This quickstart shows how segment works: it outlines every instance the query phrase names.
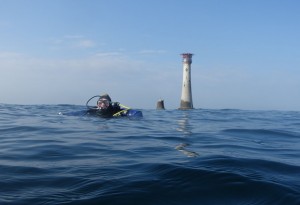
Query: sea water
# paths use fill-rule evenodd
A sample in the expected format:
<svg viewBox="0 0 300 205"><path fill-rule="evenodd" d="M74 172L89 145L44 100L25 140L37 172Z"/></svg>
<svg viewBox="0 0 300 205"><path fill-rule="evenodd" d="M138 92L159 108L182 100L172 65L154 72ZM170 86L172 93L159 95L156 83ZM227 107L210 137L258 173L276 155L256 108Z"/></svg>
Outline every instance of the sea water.
<svg viewBox="0 0 300 205"><path fill-rule="evenodd" d="M70 105L14 105L0 104L0 204L129 204L147 205L152 204L261 204L300 204L300 112L286 111L261 111L200 109L186 110L142 110L143 118L103 118L86 115L84 106Z"/></svg>

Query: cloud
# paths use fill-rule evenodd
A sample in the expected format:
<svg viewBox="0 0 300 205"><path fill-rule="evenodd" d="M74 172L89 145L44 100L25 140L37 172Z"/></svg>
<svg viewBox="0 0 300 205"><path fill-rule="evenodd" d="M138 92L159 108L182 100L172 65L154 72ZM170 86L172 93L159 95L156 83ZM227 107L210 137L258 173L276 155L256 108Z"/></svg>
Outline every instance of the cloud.
<svg viewBox="0 0 300 205"><path fill-rule="evenodd" d="M11 52L5 51L4 52L0 52L0 58L5 59L16 58L21 57L24 55L21 53L15 52Z"/></svg>
<svg viewBox="0 0 300 205"><path fill-rule="evenodd" d="M138 53L143 54L162 54L167 52L164 50L142 50Z"/></svg>
<svg viewBox="0 0 300 205"><path fill-rule="evenodd" d="M1 71L0 82L1 103L36 104L84 104L89 97L105 92L110 93L114 100L122 102L123 104L138 108L155 108L157 99L162 98L166 99L168 107L173 106L177 106L179 99L181 80L180 63L178 66L180 72L173 72L174 68L170 66L153 62L144 61L139 58L127 56L126 54L116 50L116 52L104 52L80 58L59 59L51 58L40 58L19 54L7 53L3 52L4 58L0 58L0 67ZM176 105L170 104L172 100Z"/></svg>
<svg viewBox="0 0 300 205"><path fill-rule="evenodd" d="M145 63L117 53L103 53L83 58L65 59L37 58L16 53L0 52L0 68L1 72L0 83L1 102L6 103L33 104L52 104L67 103L82 104L85 99L90 96L103 91L113 93L117 96L123 96L123 100L128 95L122 95L129 91L141 93L140 86L147 87L143 82L149 82L149 76L151 76L150 69L145 69Z"/></svg>
<svg viewBox="0 0 300 205"><path fill-rule="evenodd" d="M157 99L163 98L167 109L178 108L180 99L182 78L182 67L181 63L162 62L158 64L154 61L144 61L141 57L129 57L126 52L116 51L114 52L100 52L86 57L62 59L58 58L38 58L15 52L0 52L0 83L1 103L36 104L58 104L62 103L77 104L84 104L89 97L104 92L109 92L114 99L132 107L143 108L155 108ZM268 109L290 109L299 110L299 103L300 95L297 89L300 85L299 75L290 75L283 70L257 70L245 67L207 66L201 66L195 63L192 67L192 87L194 107L213 108Z"/></svg>
<svg viewBox="0 0 300 205"><path fill-rule="evenodd" d="M94 41L86 39L81 39L83 40L80 40L76 42L74 42L74 46L76 47L83 48L91 48L96 46L96 43Z"/></svg>
<svg viewBox="0 0 300 205"><path fill-rule="evenodd" d="M69 39L81 39L84 37L81 35L66 35L62 38Z"/></svg>
<svg viewBox="0 0 300 205"><path fill-rule="evenodd" d="M93 48L97 46L97 43L94 41L90 39L85 38L84 36L78 35L66 35L61 38L57 39L52 39L51 41L52 43L51 48L56 50L65 49L71 49L78 48L76 49L85 48L83 49L89 48Z"/></svg>
<svg viewBox="0 0 300 205"><path fill-rule="evenodd" d="M96 53L95 56L101 57L114 56L120 56L124 55L120 52L98 52L100 53Z"/></svg>

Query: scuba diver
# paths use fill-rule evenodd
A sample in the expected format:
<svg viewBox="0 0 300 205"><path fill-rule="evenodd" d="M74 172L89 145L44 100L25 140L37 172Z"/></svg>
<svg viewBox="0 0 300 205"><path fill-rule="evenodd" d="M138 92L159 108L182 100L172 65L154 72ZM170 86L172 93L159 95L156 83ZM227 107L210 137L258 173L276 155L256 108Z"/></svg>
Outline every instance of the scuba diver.
<svg viewBox="0 0 300 205"><path fill-rule="evenodd" d="M127 106L122 105L118 102L112 102L110 97L108 94L104 94L100 96L95 96L88 100L87 104L86 104L88 108L87 114L94 114L103 117L109 117L122 116L126 116L127 113L130 108L126 107ZM95 97L99 97L97 101L97 105L92 107L88 106L89 101Z"/></svg>
<svg viewBox="0 0 300 205"><path fill-rule="evenodd" d="M94 115L106 118L115 117L123 117L138 118L143 117L143 115L141 111L134 109L132 109L119 103L120 102L112 102L110 97L107 93L102 95L97 95L90 98L86 103L86 105L87 109L86 114ZM89 103L93 98L98 98L96 105L97 106L90 106Z"/></svg>

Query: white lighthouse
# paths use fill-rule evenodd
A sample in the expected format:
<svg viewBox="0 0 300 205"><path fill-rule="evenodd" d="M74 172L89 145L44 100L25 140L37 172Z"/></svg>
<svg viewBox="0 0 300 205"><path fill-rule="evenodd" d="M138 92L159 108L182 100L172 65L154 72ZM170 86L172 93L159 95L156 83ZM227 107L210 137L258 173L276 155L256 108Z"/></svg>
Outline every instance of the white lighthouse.
<svg viewBox="0 0 300 205"><path fill-rule="evenodd" d="M182 92L180 106L179 110L180 109L193 109L192 95L191 86L191 68L192 58L193 54L189 53L185 53L181 54L181 55L183 59L183 75Z"/></svg>

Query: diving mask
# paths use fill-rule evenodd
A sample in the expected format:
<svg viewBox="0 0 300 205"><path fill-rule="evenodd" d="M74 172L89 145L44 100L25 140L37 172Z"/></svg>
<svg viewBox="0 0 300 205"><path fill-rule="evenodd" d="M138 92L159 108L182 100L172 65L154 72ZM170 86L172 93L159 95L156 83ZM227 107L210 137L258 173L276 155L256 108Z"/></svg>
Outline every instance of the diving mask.
<svg viewBox="0 0 300 205"><path fill-rule="evenodd" d="M100 109L107 109L109 107L110 103L107 99L99 99L97 102L97 107Z"/></svg>

